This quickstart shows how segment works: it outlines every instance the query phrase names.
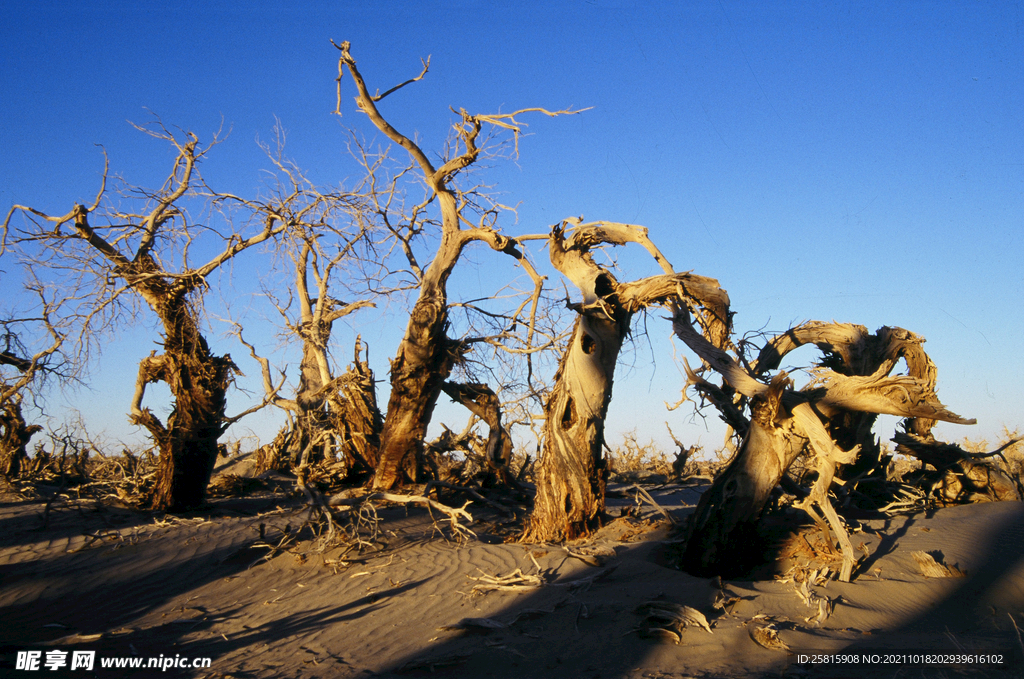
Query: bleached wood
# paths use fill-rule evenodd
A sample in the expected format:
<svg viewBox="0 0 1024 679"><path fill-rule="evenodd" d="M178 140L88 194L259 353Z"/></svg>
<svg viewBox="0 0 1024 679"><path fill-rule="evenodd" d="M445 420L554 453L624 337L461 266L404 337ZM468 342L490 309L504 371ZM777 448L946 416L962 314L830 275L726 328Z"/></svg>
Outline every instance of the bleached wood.
<svg viewBox="0 0 1024 679"><path fill-rule="evenodd" d="M458 175L476 163L482 151L477 142L485 127L509 131L516 142L524 124L517 118L529 113L557 116L579 112L528 108L505 114L471 114L461 109L454 127L456 142L438 168L418 143L392 126L376 105L384 97L422 78L428 70L426 61L420 74L378 96L371 93L353 56L349 42L335 44L340 53L338 67L338 114L340 110L342 76L349 72L357 92L356 105L382 134L405 150L431 193L426 202L413 210L422 211L428 203L435 203L440 213L439 242L428 265L421 269L415 262L410 242L402 239L402 246L418 275L419 291L402 340L391 364L391 393L380 439L379 461L373 483L376 491L390 490L404 480L414 481L420 472L423 441L439 394L454 365L469 348L465 342L454 341L447 337L448 315L447 281L460 260L464 247L475 241L484 242L494 250L511 256L521 263L537 284L541 279L529 264L515 239L501 234L489 223L472 224L463 213L466 203L455 182ZM540 294L535 293L534 310Z"/></svg>
<svg viewBox="0 0 1024 679"><path fill-rule="evenodd" d="M858 443L846 450L838 445L821 417L837 432L870 437L870 425L879 413L906 417L912 431L928 431L937 419L966 425L976 422L949 411L935 395L936 368L921 347L923 339L901 328L883 328L872 335L862 326L845 323L807 322L771 339L747 368L721 344L712 342L695 329L687 309L680 306L673 315L673 331L706 365L722 376L723 386L714 385L686 366L688 383L710 399L733 429L745 436L735 458L702 498L689 531L686 558L695 571L713 571L741 553L744 536L758 518L768 494L806 444L813 453L818 479L801 505L818 521L822 522L813 507L819 507L839 540L844 559L839 578L849 580L856 562L851 542L827 494L839 468L856 464L862 446ZM809 343L834 356L846 374L822 366L815 371L814 380L798 393L788 383L778 391L761 381L790 351ZM907 361L909 375L889 375L901 357ZM877 465L879 449L873 438L868 439L873 456L866 462ZM749 423L742 410L745 405L751 410ZM774 376L773 386L785 373ZM740 394L732 398L730 389ZM766 407L777 400L777 407Z"/></svg>
<svg viewBox="0 0 1024 679"><path fill-rule="evenodd" d="M699 312L706 335L720 341L728 337L728 296L713 279L688 273L675 273L667 260L649 238L646 227L612 222L582 223L582 219L572 218L552 227L548 245L551 263L579 289L583 302L569 305L578 315L569 344L560 362L553 387L545 407L544 450L536 471L538 492L526 539L540 541L571 539L588 533L599 525L604 511L604 495L608 469L603 455L604 423L611 399L615 365L634 312L656 305L688 305ZM665 273L630 282L619 282L609 269L596 263L591 250L599 245L621 245L637 243L648 251Z"/></svg>

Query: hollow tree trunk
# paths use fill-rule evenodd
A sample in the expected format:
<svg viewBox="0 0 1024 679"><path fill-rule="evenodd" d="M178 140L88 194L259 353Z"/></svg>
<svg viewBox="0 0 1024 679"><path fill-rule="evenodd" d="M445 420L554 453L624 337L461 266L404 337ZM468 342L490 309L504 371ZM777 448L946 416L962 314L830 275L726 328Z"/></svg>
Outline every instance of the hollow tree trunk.
<svg viewBox="0 0 1024 679"><path fill-rule="evenodd" d="M20 397L16 395L7 400L0 409L0 476L9 480L18 476L22 469L22 464L27 457L26 447L32 436L42 430L41 426L27 424L22 414Z"/></svg>
<svg viewBox="0 0 1024 679"><path fill-rule="evenodd" d="M599 222L584 225L573 219L554 227L549 238L549 253L552 264L581 290L583 303L570 305L579 315L568 347L560 362L553 389L545 406L544 447L537 469L537 495L531 521L523 539L538 541L554 541L586 535L599 525L603 512L607 467L602 455L604 423L612 392L614 366L634 313L651 305L677 301L688 303L700 300L707 311L700 316L708 334L717 339L728 336L728 297L715 280L686 273L677 274L648 237L646 228L633 225ZM666 274L620 284L609 271L595 263L589 253L592 247L604 243L619 245L634 243L644 246ZM572 224L571 235L565 236L564 225Z"/></svg>
<svg viewBox="0 0 1024 679"><path fill-rule="evenodd" d="M625 307L620 296L620 285L612 274L594 262L589 253L591 246L611 239L603 229L580 230L566 238L562 226L556 226L549 237L549 254L552 264L580 289L584 303L571 306L578 314L569 344L560 361L553 388L546 404L542 455L536 470L537 493L529 525L524 536L528 541L559 541L587 535L600 525L604 511L607 462L603 457L604 423L611 397L615 365L632 316L632 310Z"/></svg>
<svg viewBox="0 0 1024 679"><path fill-rule="evenodd" d="M147 284L144 295L164 324L164 354L148 356L140 365L131 421L148 429L159 449L158 475L152 502L153 509L168 511L184 511L202 505L218 452L217 442L223 431L226 403L226 391L237 368L229 356L214 356L200 331L194 311L188 304L185 286L170 287L159 283ZM167 383L174 400L173 407L165 425L148 409L141 406L146 384L158 381Z"/></svg>
<svg viewBox="0 0 1024 679"><path fill-rule="evenodd" d="M544 442L542 455L537 468L537 496L525 539L532 541L558 541L580 537L599 527L605 507L605 488L608 472L602 449L604 442L604 422L611 397L615 363L628 325L628 313L623 322L592 316L581 315L577 319L569 346L560 362L552 392L545 406Z"/></svg>

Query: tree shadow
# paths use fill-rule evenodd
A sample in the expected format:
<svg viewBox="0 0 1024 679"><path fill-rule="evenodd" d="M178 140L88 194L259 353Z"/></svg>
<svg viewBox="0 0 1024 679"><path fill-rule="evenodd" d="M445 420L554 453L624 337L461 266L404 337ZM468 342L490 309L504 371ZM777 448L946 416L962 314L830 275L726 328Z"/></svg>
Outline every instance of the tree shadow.
<svg viewBox="0 0 1024 679"><path fill-rule="evenodd" d="M424 551L400 553L419 565L439 548L458 555L452 562L509 565L492 559L488 549L504 549L526 571L539 558L546 583L528 593L493 592L473 598L472 582L445 582L437 600L421 589L429 579L459 577L471 571L400 576L382 565L380 583L370 594L355 595L367 579L325 574L302 598L275 615L275 606L261 607L263 592L242 602L216 599L210 609L188 602L193 618L180 611L182 601L214 579L239 577L260 550L253 550L254 535L196 553L145 561L133 571L117 571L115 551L94 575L63 556L46 565L37 583L42 588L48 573L75 578L64 601L15 601L0 609L0 677L13 672L14 651L57 648L97 650L97 656L155 656L213 657L213 667L205 672L171 669L160 676L416 677L441 674L450 677L611 679L683 675L721 676L742 668L748 676L856 676L860 679L888 668L860 668L854 673L795 664L795 657L767 651L751 641L742 625L772 593L745 579L722 584L716 578L699 578L675 569L666 557L675 539L654 509L620 523L630 529L590 544L613 548L591 562L564 554L562 545L488 546L486 540L466 547L424 544L418 537L430 535L426 511L411 511L410 548ZM822 648L869 652L883 645L892 650L1001 651L1012 654L1008 674L1021 669L1015 623L1007 614L1024 612L1024 511L1007 511L989 537L981 535L966 578L911 619L851 643L841 641L843 630L813 629L794 619L779 629L822 644ZM693 626L682 631L679 645L645 634L637 607L648 600L689 605L707 614L712 634ZM398 641L408 604L429 609L432 602L463 596L436 618L432 640L400 647L417 649L374 662L374 652ZM875 551L871 567L884 555L891 555L917 518L888 523ZM697 490L672 502L665 497L675 489L652 492L678 522L691 513ZM723 591L737 594L747 608L741 616L716 618L712 604ZM299 581L275 567L250 581L255 588ZM956 676L949 668L913 667L913 676ZM148 677L145 671L98 670L98 677ZM612 515L633 504L630 498L609 498ZM457 626L480 607L487 622ZM104 634L103 637L54 640L74 632ZM45 672L49 676L89 676L82 673ZM387 528L401 529L396 511ZM843 591L856 599L856 582ZM994 614L985 607L993 598L999 610ZM399 597L417 591L416 597L402 602Z"/></svg>
<svg viewBox="0 0 1024 679"><path fill-rule="evenodd" d="M1024 508L1018 503L1006 503L1016 505L1015 509L999 519L999 527L975 548L980 559L973 563L964 577L951 579L952 590L924 611L882 635L851 644L846 650L853 653L864 654L879 650L895 653L912 652L940 654L997 654L1003 656L1004 663L983 667L976 664L959 667L959 671L973 671L985 676L1024 676L1024 648L1018 628L1024 621ZM922 668L926 676L948 676L952 669L948 667L934 666Z"/></svg>
<svg viewBox="0 0 1024 679"><path fill-rule="evenodd" d="M651 534L658 537L617 544L614 555L591 561L589 566L569 558L575 568L544 569L545 584L528 594L487 593L484 597L514 597L507 605L481 622L473 617L453 622L440 629L436 643L380 669L374 676L417 677L423 676L561 679L581 677L597 679L640 675L653 651L677 659L686 652L686 646L662 645L636 631L641 618L633 610L646 600L676 601L709 611L717 591L709 579L690 576L666 563L664 549L671 538L660 514L649 508L635 525L662 524ZM607 509L612 516L634 503L629 497L608 498ZM683 507L673 506L666 510L680 523L694 508L683 500ZM686 639L713 644L713 637L702 630L685 630ZM522 545L527 552L562 550L559 545ZM665 671L681 669L681 663L669 660ZM596 544L607 546L608 541L597 538ZM669 488L668 493L691 489Z"/></svg>
<svg viewBox="0 0 1024 679"><path fill-rule="evenodd" d="M227 637L212 632L211 628L240 615L242 608L218 610L215 618L203 618L192 624L171 622L147 628L131 636L131 643L139 648L146 657L155 657L161 650L166 654L169 649L187 658L213 658L213 669L222 669L224 658L243 654L252 657L257 655L257 650L271 644L280 644L292 639L298 639L330 626L357 621L390 605L391 598L420 587L424 580L405 583L342 604L306 609L248 627ZM340 655L320 654L311 649L307 650L300 645L300 650L310 655L310 664L325 662L345 664ZM127 638L102 650L104 654L114 656L129 656L131 652ZM232 668L227 674L237 677L251 676L251 672L242 671ZM268 663L264 670L275 674L275 665ZM338 676L333 672L327 671L323 676ZM202 634L204 638L194 639Z"/></svg>
<svg viewBox="0 0 1024 679"><path fill-rule="evenodd" d="M419 587L424 580L411 580L333 606L329 595L315 600L319 604L253 625L244 625L230 636L210 633L210 628L238 618L245 605L223 606L227 601L215 597L207 610L203 587L218 580L239 578L251 569L258 585L256 596L262 596L264 587L273 587L282 563L291 564L293 559L263 563L269 551L257 545L265 522L268 536L282 531L282 525L302 523L309 508L296 502L284 512L254 519L269 499L215 501L203 510L173 517L174 524L147 535L136 544L97 544L75 554L52 548L42 552L47 557L0 566L4 595L0 607L0 676L19 676L15 666L18 651L96 651L98 677L146 677L156 669L100 669L99 658L209 657L214 659L330 626L357 620L388 606L390 598ZM75 512L57 530L39 531L39 540L61 543L66 537L96 528L95 517ZM244 517L235 525L221 525L207 518L228 515ZM47 676L93 676L65 668L46 672ZM161 677L193 674L173 667L159 672ZM238 600L246 600L247 580L238 580ZM133 512L136 523L155 519L152 513ZM11 540L6 546L8 556L22 543ZM383 511L392 522L406 512ZM291 575L318 572L299 567ZM397 538L392 542L406 546L415 542ZM38 513L31 513L27 520L35 522ZM281 574L283 582L291 577L287 571ZM232 590L218 589L219 596ZM363 558L349 558L357 564Z"/></svg>
<svg viewBox="0 0 1024 679"><path fill-rule="evenodd" d="M5 655L0 670L13 668L13 651L36 648L76 633L88 636L116 629L206 583L242 572L267 551L252 548L259 538L255 530L238 529L234 534L217 535L215 545L206 544L208 537L200 531L146 535L133 543L130 539L107 540L102 537L76 552L53 548L52 543L100 529L105 523L90 515L74 513L52 529L39 531L29 526L39 520L35 513L12 518L12 523L23 527L23 531L3 541L2 546L9 549L34 541L50 542L50 548L40 553L46 557L4 564L0 569L5 605L0 606L0 651ZM154 521L153 513L123 510L114 513L124 519L119 528L123 529ZM204 512L192 512L192 528L203 525L196 520L222 510L213 505ZM190 516L183 519L188 528Z"/></svg>
<svg viewBox="0 0 1024 679"><path fill-rule="evenodd" d="M94 500L71 500L57 499L51 502L45 499L31 499L0 503L0 549L44 541L61 540L104 533L110 534L152 524L169 517L161 512L123 507ZM169 518L187 519L200 517L239 516L254 516L276 506L287 503L285 495L269 493L252 497L213 499L200 509L176 514Z"/></svg>
<svg viewBox="0 0 1024 679"><path fill-rule="evenodd" d="M98 505L85 506L58 501L51 504L44 500L27 500L0 505L0 510L4 515L0 520L0 549L39 542L66 539L97 531L125 529L152 523L155 515L151 512Z"/></svg>
<svg viewBox="0 0 1024 679"><path fill-rule="evenodd" d="M665 563L665 552L671 545L629 545L593 574L554 579L535 593L519 597L489 619L499 624L453 631L440 643L386 667L378 676L415 677L442 674L447 677L542 678L584 677L598 679L667 675L727 676L721 672L739 671L743 658L750 657L743 676L778 676L782 675L843 677L888 676L1021 676L1024 665L1024 642L1019 640L1016 625L1024 626L1024 512L1016 512L997 528L991 539L977 546L975 565L951 593L933 602L912 619L883 630L863 630L862 639L842 647L849 630L815 628L800 621L778 623L779 630L793 629L821 643L820 652L872 653L880 648L895 652L967 653L993 652L1004 654L1002 666L885 666L881 664L851 669L798 665L794 653L781 658L755 646L744 634L714 651L723 638L711 612L716 590L713 582L677 571L652 578L647 587L641 580L651 569L635 567L637 563ZM679 647L640 635L635 607L651 598L685 604L709 613L715 636L690 628L683 631ZM897 526L887 520L871 558L865 559L858 571L863 574L874 567L880 557L894 553L899 542L918 521L912 516ZM693 661L700 657L716 661L728 656L733 665L702 667ZM725 585L756 588L757 582L740 577ZM985 601L995 601L999 611L987 609Z"/></svg>

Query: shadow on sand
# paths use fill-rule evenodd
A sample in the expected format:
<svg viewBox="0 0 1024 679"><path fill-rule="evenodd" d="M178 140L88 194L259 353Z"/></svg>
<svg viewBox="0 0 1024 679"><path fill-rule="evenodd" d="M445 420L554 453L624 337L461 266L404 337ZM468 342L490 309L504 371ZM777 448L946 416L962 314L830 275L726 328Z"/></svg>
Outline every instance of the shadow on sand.
<svg viewBox="0 0 1024 679"><path fill-rule="evenodd" d="M597 567L568 556L560 545L488 545L486 540L462 546L412 538L409 549L364 563L382 562L375 575L347 571L335 576L309 565L283 570L269 563L248 568L256 553L250 519L205 535L199 528L167 534L163 547L143 559L129 547L86 560L74 554L51 555L44 563L22 562L0 567L0 593L7 590L0 613L0 676L31 676L13 669L15 650L97 650L97 657L173 655L214 658L211 670L112 670L45 672L45 676L144 677L454 677L592 679L703 676L832 676L1020 676L1022 666L1016 629L1024 603L1024 512L1019 505L999 509L977 537L968 572L908 618L876 631L838 628L845 607L856 608L871 582L831 583L828 591L842 600L833 619L817 630L794 616L784 629L807 650L856 652L985 651L1005 653L1008 661L997 672L989 668L862 666L851 670L797 665L795 655L760 648L748 636L755 617L799 605L792 591L775 582L738 579L720 583L676 570L666 557L674 539L667 525L598 539L606 554ZM686 604L708 614L714 632L687 627L679 645L641 636L637 605L654 600ZM529 592L472 594L470 576L482 569L517 564L539 563L546 584ZM864 574L893 556L918 518L879 521L883 533L859 572ZM700 490L666 489L656 496L679 522L686 518ZM303 598L275 608L274 590L257 588L294 586L309 582ZM419 634L430 641L408 645L402 623L418 615ZM741 600L726 616L711 606L722 591ZM200 598L218 579L233 580L213 602ZM450 627L474 616L490 622L460 630ZM432 525L418 509L394 514ZM631 500L608 501L612 513ZM256 501L239 509L242 515L263 505ZM75 532L71 527L56 527L61 536ZM354 587L375 577L379 585ZM403 565L388 566L397 554ZM399 521L387 525L400 532Z"/></svg>

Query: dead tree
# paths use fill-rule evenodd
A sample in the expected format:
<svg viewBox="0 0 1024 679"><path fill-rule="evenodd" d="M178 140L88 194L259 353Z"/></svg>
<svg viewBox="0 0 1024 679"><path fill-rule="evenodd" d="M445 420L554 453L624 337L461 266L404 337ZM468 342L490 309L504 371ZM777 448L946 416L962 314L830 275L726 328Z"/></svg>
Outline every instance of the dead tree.
<svg viewBox="0 0 1024 679"><path fill-rule="evenodd" d="M836 534L844 556L840 579L849 581L855 561L852 545L827 495L838 470L856 463L865 443L874 443L858 417L889 414L910 418L908 427L929 430L936 420L965 424L975 423L948 411L935 396L935 367L920 348L921 339L900 328L883 328L871 336L861 326L812 322L793 329L769 341L757 360L748 366L722 346L710 342L694 329L687 310L679 308L674 316L674 331L709 369L721 374L722 384L715 385L686 366L690 385L717 407L723 417L743 439L730 464L703 495L689 525L683 563L686 569L699 574L716 574L736 568L750 550L749 538L769 496L798 455L808 453L817 475L809 495L800 504L823 528L826 521ZM785 371L768 376L787 352L804 343L815 343L827 353L810 384L797 392ZM890 375L900 357L906 358L911 375ZM877 445L867 453L870 467L877 463ZM837 439L854 442L850 449L839 446Z"/></svg>
<svg viewBox="0 0 1024 679"><path fill-rule="evenodd" d="M476 162L484 149L477 145L484 128L502 129L518 138L521 125L516 118L529 111L552 116L568 113L532 108L507 114L479 115L460 110L454 127L456 138L437 167L417 143L391 125L377 107L380 102L403 87L421 79L428 71L428 61L419 75L380 94L372 94L352 56L348 41L336 46L340 52L338 67L338 114L341 110L341 79L347 70L357 89L356 104L378 130L407 152L428 190L425 199L406 213L402 227L389 220L386 207L382 216L407 259L419 291L402 341L391 364L391 391L380 441L379 459L374 480L374 489L389 490L404 480L415 480L422 475L422 452L424 436L443 385L468 348L466 343L448 338L449 312L447 282L467 245L478 241L517 260L540 286L540 278L520 251L517 241L502 234L496 229L497 217L505 207L489 202L475 188L461 189L455 180ZM426 230L437 227L440 242L429 263L421 267L413 250L413 241ZM432 205L440 212L439 218L427 216Z"/></svg>
<svg viewBox="0 0 1024 679"><path fill-rule="evenodd" d="M250 236L229 227L227 234L194 225L185 206L190 199L198 199L204 207L217 196L197 196L196 188L208 189L198 175L197 164L217 141L204 148L192 132L177 136L158 122L142 131L171 144L177 153L167 180L159 190L148 191L132 186L127 193L142 197L140 211L124 211L112 203L104 206L107 171L92 206L78 205L62 216L52 216L31 207L15 205L4 222L4 238L11 236L24 248L41 247L25 256L57 276L67 273L62 282L77 287L74 297L83 301L79 336L84 347L95 341L99 330L112 327L124 313L131 314L130 302L141 299L156 315L163 327L162 354L154 352L140 363L130 420L147 429L160 451L159 471L151 506L157 510L182 511L201 505L217 455L217 440L229 424L239 418L226 416L226 393L237 369L230 356L213 353L203 333L200 306L208 277L243 251L277 237L289 226L279 214L267 213ZM173 410L164 423L142 404L148 383L166 382L174 399ZM189 261L190 247L201 235L220 234L219 253L197 267ZM10 219L16 211L27 215L27 229L10 234Z"/></svg>
<svg viewBox="0 0 1024 679"><path fill-rule="evenodd" d="M19 394L3 401L0 405L0 476L10 481L21 473L23 463L27 456L26 447L32 436L44 429L39 424L29 425L25 420L21 409L22 399Z"/></svg>
<svg viewBox="0 0 1024 679"><path fill-rule="evenodd" d="M922 470L914 474L919 484L925 486L930 495L943 504L955 504L980 501L1017 501L1021 499L1019 480L1015 483L1006 473L988 463L987 459L1001 454L1003 450L1017 443L1021 439L1013 439L991 453L969 453L957 445L937 441L931 434L921 435L912 433L908 425L905 431L897 432L892 440L897 444L897 452L918 458L923 464Z"/></svg>
<svg viewBox="0 0 1024 679"><path fill-rule="evenodd" d="M511 481L508 467L512 454L512 442L509 433L502 423L502 414L500 401L494 391L485 384L468 384L447 382L442 385L442 390L454 401L463 405L488 426L488 436L486 440L484 459L488 476L483 482L496 481L500 484L508 486Z"/></svg>
<svg viewBox="0 0 1024 679"><path fill-rule="evenodd" d="M937 377L937 368L922 348L923 338L901 328L884 327L871 334L864 326L847 323L825 323L812 321L799 325L774 338L766 344L751 367L753 375L760 376L778 368L784 356L802 345L813 344L823 353L820 366L846 376L870 376L881 370L888 376L901 358L906 362L909 376L925 381L934 390ZM829 414L827 425L831 436L838 446L847 450L860 446L856 462L841 469L841 478L851 479L874 472L883 472L888 460L880 457L881 447L872 430L879 414L871 411L844 410ZM914 435L927 435L935 424L934 420L926 418L910 418L906 424Z"/></svg>
<svg viewBox="0 0 1024 679"><path fill-rule="evenodd" d="M329 189L316 186L306 178L296 165L283 156L284 134L278 125L276 150L264 145L265 152L277 170L277 184L271 188L271 197L259 203L232 196L221 196L265 216L276 215L288 223L288 228L282 239L282 249L291 263L292 284L285 286L288 292L286 299L265 287L264 293L273 303L282 318L291 339L297 340L301 347L298 381L293 399L280 396L281 384L273 384L269 361L258 355L256 348L242 340L261 366L267 399L288 414L288 422L273 444L271 454L265 458L265 464L277 468L290 468L327 459L333 459L339 439L334 427L340 410L346 408L338 394L339 380L335 378L329 349L334 323L360 309L375 306L370 293L363 292L364 298L347 303L334 297L347 292L344 279L360 279L366 275L359 267L374 260L371 214L361 193L375 169L369 166L366 178L350 189ZM357 340L356 367L361 365ZM241 340L242 326L236 326L236 333Z"/></svg>
<svg viewBox="0 0 1024 679"><path fill-rule="evenodd" d="M552 228L548 246L552 264L582 292L582 302L568 305L578 314L572 336L559 364L553 388L545 407L543 451L537 470L537 497L525 539L532 541L556 541L584 536L600 525L604 511L605 484L608 472L602 449L604 445L604 422L611 397L615 365L623 342L628 334L633 313L650 306L680 300L703 302L708 333L717 340L728 333L728 297L714 280L687 273L677 274L648 237L644 227L604 222L584 224L570 220ZM629 283L619 283L609 270L595 262L590 251L601 244L622 245L632 242L645 247L665 273Z"/></svg>
<svg viewBox="0 0 1024 679"><path fill-rule="evenodd" d="M377 403L374 377L365 355L366 347L357 337L353 361L342 375L335 380L335 386L329 395L331 428L339 449L344 454L348 478L355 480L371 475L376 468L379 458L380 434L383 428L383 418Z"/></svg>
<svg viewBox="0 0 1024 679"><path fill-rule="evenodd" d="M45 377L55 375L67 382L73 377L72 371L68 370L66 357L60 352L67 335L54 325L56 304L46 298L41 287L33 283L29 287L39 300L38 314L22 318L14 317L1 320L3 348L0 352L0 478L11 480L19 475L27 455L26 447L32 436L42 430L41 426L27 423L23 415L22 406L26 392ZM21 336L29 331L30 326L34 329L43 328L49 341L33 352L26 345Z"/></svg>

